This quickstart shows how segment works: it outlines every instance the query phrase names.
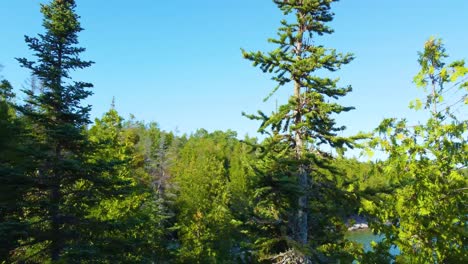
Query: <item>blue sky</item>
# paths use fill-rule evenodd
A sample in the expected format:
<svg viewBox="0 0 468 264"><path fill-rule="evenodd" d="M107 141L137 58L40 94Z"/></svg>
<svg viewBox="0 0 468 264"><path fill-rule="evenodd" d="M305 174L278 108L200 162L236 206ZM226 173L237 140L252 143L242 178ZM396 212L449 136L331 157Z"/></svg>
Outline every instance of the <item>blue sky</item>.
<svg viewBox="0 0 468 264"><path fill-rule="evenodd" d="M202 127L210 131L232 129L243 135L256 135L257 124L240 115L242 111L253 113L259 109L269 112L278 100L279 104L286 101L291 91L287 86L266 103L262 101L274 85L265 74L242 58L240 49L268 51L274 47L265 41L274 36L282 14L270 0L207 0L203 1L185 0L115 0L111 1L77 0L79 14L84 30L80 35L80 44L88 49L83 57L97 62L92 67L74 74L77 80L89 81L95 85L94 94L87 102L93 105L92 117L98 117L108 110L113 96L115 96L117 109L123 117L128 117L131 112L140 120L159 122L160 128L188 133ZM339 117L337 123L347 125L349 135L361 130L368 131L377 126L384 117L407 117L413 121L420 117L407 109L409 101L421 94L411 82L418 70L417 55L427 38L432 35L443 38L451 59L468 58L468 16L468 0L381 0L343 0L333 5L335 20L330 24L335 30L334 34L321 38L320 42L339 51L355 53L356 59L335 75L340 77L343 85L352 84L354 91L343 100L343 104L355 106L356 110ZM29 75L28 71L19 67L14 57L31 57L24 40L24 35L34 36L42 31L39 4L48 1L34 0L2 0L0 4L0 62L4 67L0 74L12 82L17 89L25 86Z"/></svg>

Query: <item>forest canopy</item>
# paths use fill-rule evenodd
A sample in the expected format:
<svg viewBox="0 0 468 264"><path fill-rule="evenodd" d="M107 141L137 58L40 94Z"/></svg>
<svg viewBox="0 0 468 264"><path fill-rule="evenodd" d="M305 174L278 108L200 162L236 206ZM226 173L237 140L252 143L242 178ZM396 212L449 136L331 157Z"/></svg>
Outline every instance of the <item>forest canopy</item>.
<svg viewBox="0 0 468 264"><path fill-rule="evenodd" d="M41 6L43 33L25 37L25 43L33 55L15 54L18 64L31 74L30 85L19 91L7 79L0 78L0 246L0 263L468 263L467 243L468 121L468 68L463 60L450 60L442 38L429 37L415 58L420 68L413 81L413 88L422 90L425 96L410 102L409 109L424 113L425 119L416 124L399 117L385 118L373 130L345 136L346 127L338 117L351 114L360 105L348 105L345 100L355 88L338 80L341 68L354 64L355 54L339 51L316 41L332 37L333 5L336 0L275 0L271 2L284 16L268 50L251 52L244 49L238 54L265 73L258 78L271 78L273 84L267 99L280 92L289 96L271 112L243 113L245 117L258 122L258 135L242 137L232 130L210 132L202 128L190 134L162 130L156 122L143 122L134 117L124 118L118 112L118 103L113 100L107 112L92 120L86 99L93 95L94 84L81 80L87 76L74 74L93 66L94 62L84 59L85 49L78 39L82 29L77 8L78 0L51 0ZM378 237L369 250L361 243L347 236L356 219L364 219L369 230ZM349 150L362 153L362 157L351 157Z"/></svg>

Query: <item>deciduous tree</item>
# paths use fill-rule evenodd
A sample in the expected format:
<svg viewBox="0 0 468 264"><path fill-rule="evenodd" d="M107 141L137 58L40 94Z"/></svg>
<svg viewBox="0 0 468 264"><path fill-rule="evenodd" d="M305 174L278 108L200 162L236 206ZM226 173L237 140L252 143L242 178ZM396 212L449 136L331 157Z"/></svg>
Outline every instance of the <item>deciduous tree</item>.
<svg viewBox="0 0 468 264"><path fill-rule="evenodd" d="M426 121L415 125L408 124L407 119L399 120L395 118L385 119L376 130L378 134L372 142L371 146L382 150L389 155L385 163L385 171L397 175L401 186L395 189L392 194L382 195L378 198L363 201L364 209L377 219L373 226L376 231L384 234L386 238L382 244L387 246L396 245L402 253L397 258L398 263L464 263L468 261L466 238L467 208L467 179L463 171L468 166L467 113L468 69L463 61L456 61L449 64L444 63L447 55L440 39L431 38L426 43L423 52L419 53L419 62L421 69L414 79L416 86L424 89L427 93L426 98L422 100L418 99L410 104L411 109L427 111L429 116Z"/></svg>

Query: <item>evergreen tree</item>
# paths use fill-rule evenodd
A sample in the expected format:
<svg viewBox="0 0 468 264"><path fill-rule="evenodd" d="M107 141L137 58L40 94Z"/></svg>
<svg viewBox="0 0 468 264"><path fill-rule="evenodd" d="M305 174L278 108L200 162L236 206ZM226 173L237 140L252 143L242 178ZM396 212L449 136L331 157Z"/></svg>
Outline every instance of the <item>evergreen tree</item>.
<svg viewBox="0 0 468 264"><path fill-rule="evenodd" d="M130 135L135 131L126 131L123 125L123 120L113 107L100 119L96 119L89 131L89 139L99 146L93 157L98 160L105 160L114 163L114 174L122 181L130 182L129 186L125 186L118 192L125 194L119 197L103 198L100 202L98 207L94 208L92 213L95 217L113 223L107 231L94 238L92 243L101 244L102 252L107 255L106 259L112 262L127 263L149 263L153 261L159 263L167 259L167 254L164 241L166 228L164 224L166 216L161 209L160 201L151 186L147 181L148 176L140 159L141 154L137 147L141 138Z"/></svg>
<svg viewBox="0 0 468 264"><path fill-rule="evenodd" d="M24 212L23 196L28 192L31 187L31 180L27 177L26 172L31 170L33 161L29 157L27 152L29 143L29 139L26 135L26 128L23 122L15 110L16 106L14 102L15 97L11 84L6 80L0 81L0 244L2 245L0 249L0 262L11 262L11 252L19 246L19 240L27 237L27 226L23 220Z"/></svg>
<svg viewBox="0 0 468 264"><path fill-rule="evenodd" d="M82 30L75 9L76 5L74 0L54 0L49 4L41 6L41 11L44 16L43 25L45 32L37 37L25 37L25 41L34 53L36 60L32 61L25 58L18 59L21 65L31 71L33 76L39 81L42 89L38 92L24 91L28 96L27 105L19 109L31 125L31 133L37 142L38 151L33 156L38 165L30 176L34 181L34 186L24 198L27 209L26 218L29 230L28 238L21 241L21 245L15 252L18 261L47 262L82 262L99 259L99 249L92 243L92 239L104 229L105 222L90 215L90 209L97 205L102 198L118 194L119 185L126 184L113 175L103 176L105 170L112 170L111 164L101 160L92 159L93 148L83 131L89 122L89 113L91 106L82 106L82 101L92 94L88 89L93 85L85 82L72 81L71 74L74 70L88 67L93 63L81 60L79 55L86 50L78 46L78 33Z"/></svg>
<svg viewBox="0 0 468 264"><path fill-rule="evenodd" d="M180 244L178 251L178 258L181 263L237 263L241 261L242 222L240 219L244 205L237 203L247 190L241 188L248 187L248 177L243 164L238 164L243 158L236 155L245 154L238 147L240 143L235 137L235 133L231 131L223 132L217 131L210 134L206 131L201 129L189 138L180 151L179 158L171 169L175 188L177 192L176 202L177 218L176 228Z"/></svg>
<svg viewBox="0 0 468 264"><path fill-rule="evenodd" d="M421 70L414 79L416 85L428 92L425 100L416 99L409 107L418 110L423 108L430 114L426 122L411 126L405 119L401 120L394 118L385 119L376 130L377 135L371 143L372 147L382 150L389 156L384 165L385 171L397 176L400 185L388 194L382 194L375 198L363 201L363 207L376 220L372 225L378 233L385 234L386 238L379 247L387 248L395 244L400 249L401 255L397 257L397 263L464 263L468 261L466 236L467 210L466 188L468 181L463 171L468 165L468 148L467 131L468 125L466 107L468 103L468 83L466 78L468 70L463 61L456 61L448 65L444 61L447 55L440 39L431 38L425 45L424 51L418 54Z"/></svg>
<svg viewBox="0 0 468 264"><path fill-rule="evenodd" d="M271 135L265 142L263 163L260 167L263 180L257 196L262 205L262 217L270 219L268 225L276 230L276 237L261 239L265 254L281 254L273 257L279 262L289 259L299 259L310 261L314 257L316 262L325 262L327 258L323 252L324 247L333 248L336 241L342 240L339 235L344 229L329 202L338 200L335 183L322 175L330 166L331 156L323 150L331 148L340 152L349 147L353 147L353 140L358 138L345 138L337 135L346 128L336 124L333 116L354 109L337 104L337 100L351 91L351 87L339 87L337 79L319 77L314 73L339 70L341 66L350 62L354 57L350 54L343 54L317 44L316 37L334 32L327 24L333 19L333 14L330 10L333 0L273 0L287 18L296 18L290 22L286 19L282 19L277 38L268 40L279 47L269 53L257 52L243 52L244 57L260 67L262 71L275 74L272 79L278 83L271 93L275 92L282 86L292 86L293 94L285 105L280 106L278 110L269 116L261 112L257 115L249 115L250 118L262 121L259 131ZM264 218L258 223L266 223Z"/></svg>

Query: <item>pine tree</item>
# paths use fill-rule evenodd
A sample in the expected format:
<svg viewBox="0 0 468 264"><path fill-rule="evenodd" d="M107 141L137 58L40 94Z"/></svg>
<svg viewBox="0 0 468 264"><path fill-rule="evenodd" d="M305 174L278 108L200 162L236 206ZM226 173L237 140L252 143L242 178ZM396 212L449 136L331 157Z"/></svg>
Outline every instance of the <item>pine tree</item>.
<svg viewBox="0 0 468 264"><path fill-rule="evenodd" d="M278 83L270 95L283 86L292 87L293 93L288 102L269 116L259 111L259 115L248 115L249 118L263 121L258 131L271 135L265 142L263 163L260 168L263 179L263 188L259 188L258 199L263 200L263 217L271 218L270 227L278 226L275 239L262 239L264 247L271 247L270 253L281 253L276 261L284 261L290 257L311 261L311 256L318 257L317 261L322 261L325 257L317 249L340 238L329 239L328 235L342 232L342 227L335 229L337 218L325 211L320 211L325 208L332 209L327 204L335 187L332 182L325 180L320 170L326 170L330 164L331 156L323 150L332 148L340 152L346 148L353 147L353 141L360 137L348 138L337 136L346 127L335 124L334 115L349 111L353 107L345 107L337 103L337 99L342 97L352 90L350 86L339 88L337 79L316 76L316 72L337 71L343 65L353 60L352 54L342 54L318 44L316 37L334 32L327 24L333 19L333 14L330 10L333 0L273 0L287 18L296 18L290 22L286 19L281 21L282 26L278 29L278 38L268 40L279 47L268 53L243 51L243 56L266 73L273 73L272 79ZM322 231L328 229L332 231L327 234Z"/></svg>
<svg viewBox="0 0 468 264"><path fill-rule="evenodd" d="M81 261L99 258L99 250L91 241L103 228L105 223L89 215L90 208L96 206L102 197L110 197L119 193L114 193L113 185L119 186L126 183L111 175L103 176L105 170L112 170L111 164L101 160L92 159L93 148L84 132L89 120L90 105L82 106L82 101L91 95L91 83L72 81L71 75L73 71L88 67L93 63L80 59L80 54L86 50L78 46L78 34L82 29L78 20L79 16L75 12L75 0L53 0L50 4L41 6L41 11L44 17L43 22L45 33L34 37L25 37L25 41L34 53L36 60L32 61L25 58L18 59L21 66L31 70L33 76L40 82L41 92L24 91L28 97L26 106L20 109L25 118L30 122L31 133L37 142L38 151L33 156L38 165L31 175L35 185L24 199L28 207L26 216L30 232L27 239L23 240L15 255L19 261L29 260L35 262Z"/></svg>

